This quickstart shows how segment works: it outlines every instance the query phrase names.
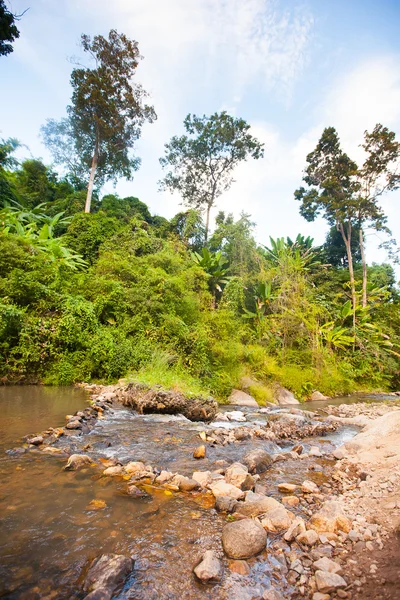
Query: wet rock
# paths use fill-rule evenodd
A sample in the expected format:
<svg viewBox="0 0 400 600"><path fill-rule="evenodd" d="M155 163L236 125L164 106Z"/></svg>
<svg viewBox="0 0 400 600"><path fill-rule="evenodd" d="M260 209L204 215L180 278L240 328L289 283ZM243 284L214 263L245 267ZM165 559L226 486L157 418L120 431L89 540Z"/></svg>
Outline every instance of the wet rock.
<svg viewBox="0 0 400 600"><path fill-rule="evenodd" d="M197 459L205 458L206 454L206 446L204 445L200 445L194 450L193 457Z"/></svg>
<svg viewBox="0 0 400 600"><path fill-rule="evenodd" d="M86 508L88 510L95 510L95 511L103 509L107 507L106 501L98 499L94 499L92 500L91 500Z"/></svg>
<svg viewBox="0 0 400 600"><path fill-rule="evenodd" d="M178 486L180 491L186 492L190 492L194 490L198 489L201 487L198 481L195 480L188 477L186 477L179 475L178 482Z"/></svg>
<svg viewBox="0 0 400 600"><path fill-rule="evenodd" d="M133 485L128 485L127 490L128 495L134 498L144 498L148 497L148 494L142 490L137 487L136 485L132 484Z"/></svg>
<svg viewBox="0 0 400 600"><path fill-rule="evenodd" d="M301 489L303 493L308 494L312 494L319 493L319 488L314 482L307 480L302 483Z"/></svg>
<svg viewBox="0 0 400 600"><path fill-rule="evenodd" d="M300 404L299 402L290 391L285 388L281 387L280 387L276 389L275 397L277 401L280 406L285 406L296 405Z"/></svg>
<svg viewBox="0 0 400 600"><path fill-rule="evenodd" d="M162 470L159 476L156 477L155 482L161 485L168 482L169 481L173 478L174 474L171 472L166 471Z"/></svg>
<svg viewBox="0 0 400 600"><path fill-rule="evenodd" d="M320 592L313 593L312 600L330 600L331 598L329 594L324 594Z"/></svg>
<svg viewBox="0 0 400 600"><path fill-rule="evenodd" d="M227 496L218 496L216 499L215 505L215 509L219 512L221 512L232 513L235 509L237 502L235 499Z"/></svg>
<svg viewBox="0 0 400 600"><path fill-rule="evenodd" d="M329 397L324 395L320 392L316 390L314 391L313 391L310 397L310 400L313 401L321 401L328 400L329 398Z"/></svg>
<svg viewBox="0 0 400 600"><path fill-rule="evenodd" d="M285 509L283 505L281 505L268 511L264 516L261 522L262 526L269 532L275 532L288 529L294 518L294 514Z"/></svg>
<svg viewBox="0 0 400 600"><path fill-rule="evenodd" d="M308 453L310 457L322 457L323 455L319 447L315 446L311 446Z"/></svg>
<svg viewBox="0 0 400 600"><path fill-rule="evenodd" d="M263 449L259 448L251 451L243 457L242 462L248 469L250 473L263 473L270 467L273 462L271 455Z"/></svg>
<svg viewBox="0 0 400 600"><path fill-rule="evenodd" d="M72 454L69 458L65 467L64 466L64 470L78 470L85 467L89 466L93 464L91 458L86 455Z"/></svg>
<svg viewBox="0 0 400 600"><path fill-rule="evenodd" d="M232 572L243 576L247 576L250 572L250 568L247 562L243 560L235 560L230 563L229 568Z"/></svg>
<svg viewBox="0 0 400 600"><path fill-rule="evenodd" d="M142 414L156 413L169 414L180 414L193 421L211 421L217 413L218 405L214 399L197 397L189 398L183 394L178 392L163 390L157 387L151 388L142 384L128 384L124 390L117 393L123 405L130 407Z"/></svg>
<svg viewBox="0 0 400 600"><path fill-rule="evenodd" d="M204 554L200 563L194 568L194 572L196 576L200 581L205 582L219 581L222 576L222 565L212 550L207 550Z"/></svg>
<svg viewBox="0 0 400 600"><path fill-rule="evenodd" d="M82 428L82 424L81 421L77 420L71 420L66 424L66 428L69 430L77 430Z"/></svg>
<svg viewBox="0 0 400 600"><path fill-rule="evenodd" d="M197 471L193 473L192 478L193 479L198 482L201 486L205 488L211 484L213 480L212 475L210 471Z"/></svg>
<svg viewBox="0 0 400 600"><path fill-rule="evenodd" d="M228 557L236 559L246 559L256 555L266 548L267 534L262 526L257 522L252 519L244 519L239 521L230 523L225 526L222 533L222 542L224 550Z"/></svg>
<svg viewBox="0 0 400 600"><path fill-rule="evenodd" d="M287 496L282 498L282 503L291 507L297 506L298 505L300 501L298 497L294 496Z"/></svg>
<svg viewBox="0 0 400 600"><path fill-rule="evenodd" d="M255 480L253 476L249 474L247 466L243 465L240 463L234 463L226 470L225 477L226 483L230 483L243 490L249 490L253 489L255 484Z"/></svg>
<svg viewBox="0 0 400 600"><path fill-rule="evenodd" d="M146 472L146 468L143 462L134 461L130 461L132 462L127 463L124 467L126 473L133 476L140 475Z"/></svg>
<svg viewBox="0 0 400 600"><path fill-rule="evenodd" d="M233 389L231 394L228 400L228 403L233 405L258 408L258 404L256 400L250 395L240 390Z"/></svg>
<svg viewBox="0 0 400 600"><path fill-rule="evenodd" d="M84 597L84 600L111 600L112 596L112 594L108 589L104 588L99 588L95 590L94 590Z"/></svg>
<svg viewBox="0 0 400 600"><path fill-rule="evenodd" d="M298 517L294 519L294 520L283 537L285 541L290 542L294 541L297 537L297 536L306 531L306 529L304 521L301 517Z"/></svg>
<svg viewBox="0 0 400 600"><path fill-rule="evenodd" d="M337 574L341 572L343 568L339 564L332 560L326 557L323 557L318 560L314 562L313 566L316 570L320 570L326 572Z"/></svg>
<svg viewBox="0 0 400 600"><path fill-rule="evenodd" d="M37 446L43 444L44 439L43 436L38 435L27 440L28 443Z"/></svg>
<svg viewBox="0 0 400 600"><path fill-rule="evenodd" d="M112 466L107 468L103 471L103 475L106 476L119 476L123 475L124 471L123 467L120 465L116 465L118 466Z"/></svg>
<svg viewBox="0 0 400 600"><path fill-rule="evenodd" d="M315 578L318 591L324 593L328 593L333 592L340 588L346 587L347 585L346 581L339 575L325 571L318 570L315 574Z"/></svg>
<svg viewBox="0 0 400 600"><path fill-rule="evenodd" d="M298 486L294 484L285 483L282 483L278 484L278 489L280 492L287 493L293 493L298 487Z"/></svg>
<svg viewBox="0 0 400 600"><path fill-rule="evenodd" d="M234 499L235 500L240 500L244 498L244 492L235 486L228 483L223 480L221 480L214 483L209 486L213 494L216 498L219 496L226 496Z"/></svg>
<svg viewBox="0 0 400 600"><path fill-rule="evenodd" d="M299 456L303 452L304 448L301 444L297 444L292 448L292 452L296 452Z"/></svg>
<svg viewBox="0 0 400 600"><path fill-rule="evenodd" d="M319 537L317 533L313 530L307 530L296 537L296 541L299 543L309 546L313 546L314 545L319 541Z"/></svg>
<svg viewBox="0 0 400 600"><path fill-rule="evenodd" d="M230 421L241 422L245 422L246 420L246 418L243 412L241 411L230 411L225 413L229 420Z"/></svg>
<svg viewBox="0 0 400 600"><path fill-rule="evenodd" d="M247 492L246 498L244 502L238 502L236 507L236 511L241 515L250 517L254 517L259 515L264 514L273 509L279 508L283 505L274 498L251 492Z"/></svg>
<svg viewBox="0 0 400 600"><path fill-rule="evenodd" d="M110 554L108 555L103 555L93 561L85 578L84 587L85 592L103 591L111 597L118 588L122 586L126 578L131 572L134 564L132 559L122 555Z"/></svg>
<svg viewBox="0 0 400 600"><path fill-rule="evenodd" d="M336 501L329 501L324 503L321 509L310 518L310 527L319 533L324 532L328 532L337 533L339 530L348 533L352 528L352 524L349 518L344 513L342 505Z"/></svg>

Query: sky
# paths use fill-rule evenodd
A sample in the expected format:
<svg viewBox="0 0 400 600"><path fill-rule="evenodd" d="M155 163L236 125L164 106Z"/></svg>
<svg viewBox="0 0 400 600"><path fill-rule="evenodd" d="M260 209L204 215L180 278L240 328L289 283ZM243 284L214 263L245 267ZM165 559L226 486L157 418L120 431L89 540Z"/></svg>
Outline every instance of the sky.
<svg viewBox="0 0 400 600"><path fill-rule="evenodd" d="M14 43L14 53L0 59L0 137L16 137L28 147L22 150L24 156L40 157L49 165L52 159L40 139L40 127L48 118L62 118L71 95L69 80L73 66L69 58L81 55L79 42L81 33L106 35L112 27L138 41L143 58L135 76L149 94L158 116L156 123L145 125L134 152L143 161L133 180L105 184L102 193L136 196L149 205L152 212L169 218L182 209L179 196L159 191L158 182L163 175L158 159L171 136L184 133L183 120L188 113L207 115L223 110L247 120L254 135L265 144L265 158L240 164L234 174L235 183L219 200L214 217L219 209L239 217L243 210L256 223L255 234L259 243L268 244L269 237L311 235L317 244L322 243L328 228L323 219L308 224L300 215L293 193L300 186L307 155L315 146L324 128L331 125L337 129L344 149L354 160L362 162L361 144L364 132L381 123L400 135L400 0L105 0L9 0L9 4L14 14L29 9L19 22L20 38ZM386 196L381 200L394 236L400 243L400 190ZM386 252L377 248L385 237L367 231L367 262L387 260Z"/></svg>

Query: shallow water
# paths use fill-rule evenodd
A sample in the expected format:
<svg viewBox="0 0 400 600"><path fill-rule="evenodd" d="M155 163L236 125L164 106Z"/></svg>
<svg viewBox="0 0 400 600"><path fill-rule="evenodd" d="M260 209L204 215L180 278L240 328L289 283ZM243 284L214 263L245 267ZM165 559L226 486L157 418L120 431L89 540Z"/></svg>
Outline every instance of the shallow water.
<svg viewBox="0 0 400 600"><path fill-rule="evenodd" d="M247 577L231 574L225 558L225 575L222 583L216 587L198 584L192 574L192 568L205 550L213 548L223 557L220 539L224 520L210 505L210 497L203 494L174 493L149 487L147 499L130 498L124 492L127 483L120 478L101 477L101 468L90 468L77 472L62 471L66 459L34 452L18 455L5 454L5 450L21 444L24 435L64 424L64 416L86 406L88 398L83 391L70 388L32 387L0 387L0 597L14 600L83 598L82 585L87 566L99 554L112 552L132 556L136 562L133 574L117 598L148 600L181 598L185 600L239 598L244 600L259 596L271 583L280 586L280 565L268 550L250 561L251 573ZM61 439L60 446L81 452L84 445L99 464L101 458L116 457L124 461L141 460L148 464L189 475L195 470L206 470L215 466L218 460L238 461L251 448L258 445L272 452L290 450L290 444L279 446L263 441L246 441L226 446L208 447L206 460L196 461L192 456L194 448L201 443L199 432L210 426L190 422L182 418L154 415L140 416L121 408L99 421L89 434ZM326 460L305 460L278 462L262 478L267 493L278 497L277 484L281 482L300 483L306 478L321 483L332 464ZM320 439L302 440L303 446L318 445L328 450L355 434L355 428L343 428L338 432ZM88 505L92 499L105 501L107 507L93 511ZM252 419L265 420L267 416L257 413ZM316 464L319 471L309 469ZM269 535L271 545L275 537Z"/></svg>

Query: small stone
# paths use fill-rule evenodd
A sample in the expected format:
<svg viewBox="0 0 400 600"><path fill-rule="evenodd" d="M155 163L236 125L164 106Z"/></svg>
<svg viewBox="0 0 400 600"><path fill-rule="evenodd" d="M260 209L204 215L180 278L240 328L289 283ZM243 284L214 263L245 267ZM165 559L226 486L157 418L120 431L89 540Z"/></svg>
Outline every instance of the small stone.
<svg viewBox="0 0 400 600"><path fill-rule="evenodd" d="M325 571L317 570L315 574L315 578L318 591L325 593L329 593L335 591L339 588L347 587L346 581L339 575Z"/></svg>
<svg viewBox="0 0 400 600"><path fill-rule="evenodd" d="M227 496L232 498L236 500L240 500L244 498L245 495L243 491L236 487L222 480L210 485L210 488L213 494L216 498L219 496Z"/></svg>
<svg viewBox="0 0 400 600"><path fill-rule="evenodd" d="M302 484L301 488L303 493L313 493L311 494L319 493L319 488L314 482L307 480L302 483Z"/></svg>
<svg viewBox="0 0 400 600"><path fill-rule="evenodd" d="M317 570L319 570L331 573L337 574L341 572L342 568L339 564L332 560L326 557L323 557L318 560L314 562L313 567Z"/></svg>
<svg viewBox="0 0 400 600"><path fill-rule="evenodd" d="M185 492L190 492L192 491L200 488L200 485L196 480L186 477L181 476L179 483L179 490Z"/></svg>
<svg viewBox="0 0 400 600"><path fill-rule="evenodd" d="M291 507L297 506L299 504L300 500L295 496L287 496L282 498L282 503Z"/></svg>
<svg viewBox="0 0 400 600"><path fill-rule="evenodd" d="M350 531L348 534L348 539L352 542L354 543L358 541L360 536L359 536L358 532L354 530L350 530Z"/></svg>
<svg viewBox="0 0 400 600"><path fill-rule="evenodd" d="M228 467L225 474L225 478L226 482L231 484L243 490L249 490L253 489L255 484L255 480L253 476L249 474L247 466L243 465L240 463L234 463Z"/></svg>
<svg viewBox="0 0 400 600"><path fill-rule="evenodd" d="M320 592L313 593L312 600L330 600L330 595L328 594L324 594Z"/></svg>
<svg viewBox="0 0 400 600"><path fill-rule="evenodd" d="M202 446L199 446L194 450L193 457L197 459L205 458L206 454L206 446L204 445L200 445Z"/></svg>
<svg viewBox="0 0 400 600"><path fill-rule="evenodd" d="M315 446L311 446L308 453L310 455L308 456L318 457L322 457L323 455L319 447Z"/></svg>
<svg viewBox="0 0 400 600"><path fill-rule="evenodd" d="M86 509L87 510L100 510L104 508L106 508L107 505L105 501L96 499L92 499L94 500L91 500Z"/></svg>
<svg viewBox="0 0 400 600"><path fill-rule="evenodd" d="M263 600L285 600L284 596L279 592L277 590L269 589L264 592L263 597L262 595Z"/></svg>
<svg viewBox="0 0 400 600"><path fill-rule="evenodd" d="M348 593L345 591L341 589L338 589L336 593L339 598L344 599L348 598Z"/></svg>
<svg viewBox="0 0 400 600"><path fill-rule="evenodd" d="M126 472L127 473L131 475L135 475L135 476L143 473L146 472L146 468L143 462L134 461L130 461L132 462L127 463L124 468Z"/></svg>
<svg viewBox="0 0 400 600"><path fill-rule="evenodd" d="M215 505L215 509L219 512L221 512L232 513L235 509L237 502L234 498L225 496L218 496L216 499Z"/></svg>
<svg viewBox="0 0 400 600"><path fill-rule="evenodd" d="M281 483L279 484L278 485L278 490L281 492L286 493L293 493L298 487L297 485L288 483Z"/></svg>
<svg viewBox="0 0 400 600"><path fill-rule="evenodd" d="M292 523L283 537L284 537L285 541L290 542L294 541L295 538L302 533L306 531L306 529L304 521L301 517L297 517Z"/></svg>
<svg viewBox="0 0 400 600"><path fill-rule="evenodd" d="M298 444L293 447L291 451L297 453L299 455L303 453L304 447L300 444Z"/></svg>
<svg viewBox="0 0 400 600"><path fill-rule="evenodd" d="M44 440L43 436L36 436L27 440L28 443L37 446L42 444Z"/></svg>
<svg viewBox="0 0 400 600"><path fill-rule="evenodd" d="M374 546L372 542L371 541L367 541L366 543L366 547L370 552L374 551Z"/></svg>
<svg viewBox="0 0 400 600"><path fill-rule="evenodd" d="M160 474L156 477L155 482L161 485L168 482L169 481L174 477L173 473L168 471L162 470Z"/></svg>
<svg viewBox="0 0 400 600"><path fill-rule="evenodd" d="M194 572L197 578L201 580L202 582L219 581L222 575L222 567L221 563L218 559L215 554L213 550L207 550L204 554L200 563L194 568Z"/></svg>
<svg viewBox="0 0 400 600"><path fill-rule="evenodd" d="M318 542L319 538L318 534L313 530L307 530L296 537L296 541L299 543L309 546L313 546L314 545Z"/></svg>
<svg viewBox="0 0 400 600"><path fill-rule="evenodd" d="M89 466L93 464L91 458L87 455L72 454L69 458L64 470L78 470L81 468Z"/></svg>
<svg viewBox="0 0 400 600"><path fill-rule="evenodd" d="M211 484L213 479L210 471L198 471L193 473L192 478L193 479L197 481L204 488Z"/></svg>
<svg viewBox="0 0 400 600"><path fill-rule="evenodd" d="M133 485L129 485L127 489L127 492L129 496L139 498L143 498L148 496L144 491L140 490L137 486L132 484Z"/></svg>
<svg viewBox="0 0 400 600"><path fill-rule="evenodd" d="M73 421L69 421L66 425L66 428L69 430L77 430L82 428L82 424L80 421L76 420L71 420Z"/></svg>
<svg viewBox="0 0 400 600"><path fill-rule="evenodd" d="M244 519L236 522L228 523L224 528L222 534L222 543L224 550L228 557L236 559L246 559L256 555L266 548L267 534L261 525L252 519Z"/></svg>
<svg viewBox="0 0 400 600"><path fill-rule="evenodd" d="M230 563L229 568L233 573L236 573L243 576L247 576L250 572L250 568L247 562L243 560L235 560Z"/></svg>
<svg viewBox="0 0 400 600"><path fill-rule="evenodd" d="M112 466L107 468L103 471L103 475L106 476L119 476L123 474L124 470L122 466L120 465L116 465L118 466Z"/></svg>

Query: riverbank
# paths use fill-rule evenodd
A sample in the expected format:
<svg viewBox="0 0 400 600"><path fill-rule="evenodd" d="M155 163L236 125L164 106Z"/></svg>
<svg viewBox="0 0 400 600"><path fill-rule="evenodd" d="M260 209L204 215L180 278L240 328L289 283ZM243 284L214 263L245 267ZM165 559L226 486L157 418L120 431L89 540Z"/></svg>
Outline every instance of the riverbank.
<svg viewBox="0 0 400 600"><path fill-rule="evenodd" d="M389 448L396 447L397 425L390 425L400 414L395 402L388 406L378 403L331 407L311 412L294 407L278 408L225 407L210 423L190 421L177 415L139 415L116 404L118 389L97 386L87 388L91 395L91 406L68 416L66 425L29 436L20 451L9 456L19 461L37 457L43 461L56 461L62 474L57 478L80 489L89 482L93 491L80 521L82 525L77 541L80 554L87 557L79 569L79 582L71 582L80 591L77 598L93 593L98 582L104 580L103 566L114 580L116 593L123 585L139 598L234 598L239 600L301 598L324 600L331 598L395 598L399 579L391 556L395 558L395 521L399 488L399 455ZM103 552L98 541L86 552L85 524L108 533ZM355 434L345 419L367 417L376 430ZM166 566L155 568L154 557L147 549L156 547L167 522L175 524L157 551L157 559ZM383 426L379 419L385 419L385 444L368 456ZM119 504L120 511L109 530L105 516ZM129 514L144 510L137 523ZM62 598L62 592L53 588L53 598ZM143 540L137 536L142 529L145 533ZM135 541L133 545L128 542L133 534ZM26 469L20 461L17 468ZM147 565L144 576L143 559Z"/></svg>

